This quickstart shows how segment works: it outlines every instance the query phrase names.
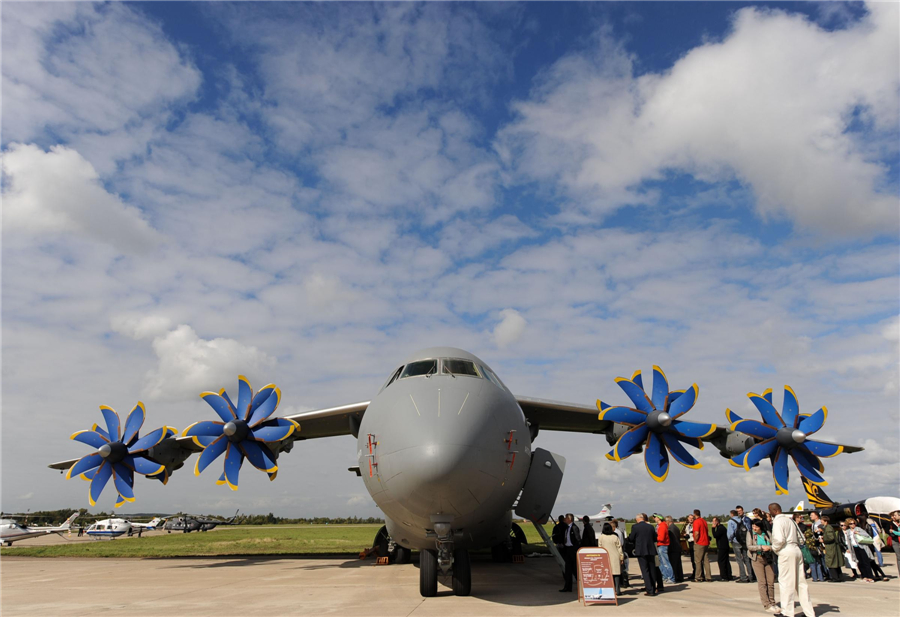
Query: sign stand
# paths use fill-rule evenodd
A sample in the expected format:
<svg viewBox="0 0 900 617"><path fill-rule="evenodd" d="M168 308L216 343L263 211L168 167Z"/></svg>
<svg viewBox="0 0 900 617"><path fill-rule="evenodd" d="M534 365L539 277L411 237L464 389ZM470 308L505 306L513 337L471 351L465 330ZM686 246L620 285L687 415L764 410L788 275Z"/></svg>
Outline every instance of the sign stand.
<svg viewBox="0 0 900 617"><path fill-rule="evenodd" d="M602 548L587 547L577 550L578 584L578 592L579 598L585 606L592 604L618 604L615 592L615 585L611 567L610 556L607 550Z"/></svg>

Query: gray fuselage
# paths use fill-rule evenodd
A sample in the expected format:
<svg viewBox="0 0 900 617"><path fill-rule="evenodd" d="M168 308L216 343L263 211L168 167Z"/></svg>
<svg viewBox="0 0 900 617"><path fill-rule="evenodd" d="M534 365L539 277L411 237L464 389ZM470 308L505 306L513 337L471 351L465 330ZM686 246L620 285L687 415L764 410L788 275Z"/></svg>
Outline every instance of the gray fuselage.
<svg viewBox="0 0 900 617"><path fill-rule="evenodd" d="M440 347L419 351L400 366L422 367L411 363L435 359L435 369L431 373L402 377L395 370L390 381L370 403L361 422L358 437L358 460L366 488L385 516L387 528L395 542L410 549L435 548L434 523L450 523L456 547L475 548L492 546L508 538L513 504L526 479L531 459L531 441L525 417L514 397L484 362L462 349ZM474 362L476 375L446 372L469 367Z"/></svg>

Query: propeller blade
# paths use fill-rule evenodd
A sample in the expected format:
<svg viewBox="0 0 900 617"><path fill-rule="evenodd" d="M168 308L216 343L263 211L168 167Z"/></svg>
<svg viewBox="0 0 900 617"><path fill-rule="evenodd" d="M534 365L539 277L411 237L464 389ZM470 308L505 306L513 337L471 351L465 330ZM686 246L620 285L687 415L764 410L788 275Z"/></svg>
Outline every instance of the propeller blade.
<svg viewBox="0 0 900 617"><path fill-rule="evenodd" d="M786 384L784 391L784 399L782 411L782 418L787 427L796 428L799 417L799 404L798 399L792 388Z"/></svg>
<svg viewBox="0 0 900 617"><path fill-rule="evenodd" d="M776 456L773 462L773 476L776 486L776 494L789 494L788 490L789 470L787 462L789 457L785 449L779 448Z"/></svg>
<svg viewBox="0 0 900 617"><path fill-rule="evenodd" d="M147 476L152 476L162 472L166 467L143 456L128 455L123 459L123 463L135 472Z"/></svg>
<svg viewBox="0 0 900 617"><path fill-rule="evenodd" d="M197 476L227 449L227 447L230 442L225 435L222 435L205 448L196 461L194 473Z"/></svg>
<svg viewBox="0 0 900 617"><path fill-rule="evenodd" d="M217 436L194 436L190 439L198 446L202 448L205 448L218 438Z"/></svg>
<svg viewBox="0 0 900 617"><path fill-rule="evenodd" d="M99 498L102 491L106 485L112 474L112 466L104 461L95 474L91 482L89 493L89 502L92 507L96 506L96 502Z"/></svg>
<svg viewBox="0 0 900 617"><path fill-rule="evenodd" d="M821 486L826 486L829 485L816 469L808 465L808 461L803 458L803 456L798 453L798 449L796 448L789 453L800 473L801 476L813 484Z"/></svg>
<svg viewBox="0 0 900 617"><path fill-rule="evenodd" d="M249 440L245 440L239 444L240 449L253 466L262 471L269 473L275 472L278 468L271 450L266 445Z"/></svg>
<svg viewBox="0 0 900 617"><path fill-rule="evenodd" d="M798 428L807 435L813 434L822 428L827 419L828 413L827 407L824 406L808 417L801 419Z"/></svg>
<svg viewBox="0 0 900 617"><path fill-rule="evenodd" d="M802 444L813 454L819 457L829 458L837 455L843 452L844 446L837 444L832 444L818 441L808 440Z"/></svg>
<svg viewBox="0 0 900 617"><path fill-rule="evenodd" d="M284 440L292 434L295 430L299 429L299 425L295 423L287 426L261 426L251 429L250 433L255 440L265 442L276 442Z"/></svg>
<svg viewBox="0 0 900 617"><path fill-rule="evenodd" d="M237 407L235 411L237 417L248 421L250 417L250 407L253 396L252 388L247 378L242 375L239 375L239 389Z"/></svg>
<svg viewBox="0 0 900 617"><path fill-rule="evenodd" d="M136 454L148 450L159 443L163 441L167 434L167 427L161 427L161 428L154 430L138 440L127 449L130 454Z"/></svg>
<svg viewBox="0 0 900 617"><path fill-rule="evenodd" d="M99 448L108 443L110 441L97 432L92 430L82 430L71 435L70 439L84 443L94 448Z"/></svg>
<svg viewBox="0 0 900 617"><path fill-rule="evenodd" d="M614 407L608 407L602 410L598 415L598 419L602 421L604 420L632 425L637 425L647 421L647 415L641 412L626 407L616 406ZM598 401L598 408L600 405L600 401Z"/></svg>
<svg viewBox="0 0 900 617"><path fill-rule="evenodd" d="M715 424L698 423L685 421L676 420L672 422L671 429L687 437L703 438L708 436L715 432L717 428Z"/></svg>
<svg viewBox="0 0 900 617"><path fill-rule="evenodd" d="M79 475L80 478L86 481L88 481L92 480L96 472L96 467L95 469L89 470Z"/></svg>
<svg viewBox="0 0 900 617"><path fill-rule="evenodd" d="M806 466L820 473L824 472L824 466L817 456L813 455L804 445L800 445L797 447L793 448L791 452L797 456L795 457L803 460Z"/></svg>
<svg viewBox="0 0 900 617"><path fill-rule="evenodd" d="M629 430L620 437L613 450L614 460L619 461L623 460L634 453L645 441L649 432L649 428L645 423L639 426Z"/></svg>
<svg viewBox="0 0 900 617"><path fill-rule="evenodd" d="M647 413L654 411L652 403L642 388L630 380L621 377L615 379L616 383L620 386L635 406L637 410Z"/></svg>
<svg viewBox="0 0 900 617"><path fill-rule="evenodd" d="M126 503L126 501L121 495L117 495L117 499L114 508L118 508L125 503Z"/></svg>
<svg viewBox="0 0 900 617"><path fill-rule="evenodd" d="M238 481L240 469L243 462L244 457L241 451L236 445L229 442L225 459L224 468L226 484L234 491L238 490Z"/></svg>
<svg viewBox="0 0 900 617"><path fill-rule="evenodd" d="M664 443L668 448L674 459L680 464L686 467L694 469L698 469L702 467L701 463L687 451L676 436L669 433L662 433L661 436Z"/></svg>
<svg viewBox="0 0 900 617"><path fill-rule="evenodd" d="M220 476L219 478L216 482L217 485L225 485L226 483L226 479L224 471Z"/></svg>
<svg viewBox="0 0 900 617"><path fill-rule="evenodd" d="M642 374L640 370L636 370L632 376L631 381L635 383L639 387L643 390Z"/></svg>
<svg viewBox="0 0 900 617"><path fill-rule="evenodd" d="M673 419L676 419L680 416L688 412L695 404L699 396L699 386L695 383L682 394L670 403L668 412Z"/></svg>
<svg viewBox="0 0 900 617"><path fill-rule="evenodd" d="M121 436L120 423L119 417L116 411L110 407L103 405L105 406L100 406L100 410L107 424L107 431L110 436L110 441L119 441Z"/></svg>
<svg viewBox="0 0 900 617"><path fill-rule="evenodd" d="M752 445L746 452L742 462L744 469L748 471L759 464L763 459L772 455L779 447L778 442L773 438Z"/></svg>
<svg viewBox="0 0 900 617"><path fill-rule="evenodd" d="M212 392L204 392L200 394L201 398L208 403L225 423L233 420L238 419L236 413L232 409L232 405L223 396L218 393Z"/></svg>
<svg viewBox="0 0 900 617"><path fill-rule="evenodd" d="M651 432L648 437L644 451L645 466L650 476L658 482L662 482L666 479L669 469L669 461L666 449L656 434Z"/></svg>
<svg viewBox="0 0 900 617"><path fill-rule="evenodd" d="M260 424L270 417L280 403L281 393L280 389L273 384L267 384L259 393L269 390L269 393L252 412L248 421L249 427L254 427Z"/></svg>
<svg viewBox="0 0 900 617"><path fill-rule="evenodd" d="M778 433L776 429L766 424L754 420L746 419L742 419L732 424L730 428L733 431L739 431L760 439L768 439L774 437Z"/></svg>
<svg viewBox="0 0 900 617"><path fill-rule="evenodd" d="M754 393L748 393L748 396L753 404L757 407L763 419L764 423L776 428L786 427L780 415L774 407L771 402L759 395Z"/></svg>
<svg viewBox="0 0 900 617"><path fill-rule="evenodd" d="M687 444L698 449L703 450L704 448L704 444L702 440L698 438L689 437L675 433L664 433L670 435L682 443Z"/></svg>
<svg viewBox="0 0 900 617"><path fill-rule="evenodd" d="M764 391L762 395L764 399L768 401L771 404L773 404L773 392L772 388L769 388Z"/></svg>
<svg viewBox="0 0 900 617"><path fill-rule="evenodd" d="M737 423L743 419L738 415L727 407L725 412L727 421L731 424Z"/></svg>
<svg viewBox="0 0 900 617"><path fill-rule="evenodd" d="M225 388L223 388L217 393L227 402L235 416L237 415L235 405L226 392Z"/></svg>
<svg viewBox="0 0 900 617"><path fill-rule="evenodd" d="M664 373L660 367L653 365L653 372L652 403L657 410L666 411L667 399L669 392L669 386L668 381Z"/></svg>
<svg viewBox="0 0 900 617"><path fill-rule="evenodd" d="M95 423L92 427L91 430L95 431L96 432L108 440L110 440L110 437L108 432Z"/></svg>
<svg viewBox="0 0 900 617"><path fill-rule="evenodd" d="M204 436L217 437L223 434L223 431L225 423L216 421L200 421L192 424L182 431L182 436L187 437Z"/></svg>
<svg viewBox="0 0 900 617"><path fill-rule="evenodd" d="M67 472L66 479L70 479L74 476L78 476L101 465L104 461L103 457L97 452L85 456L78 460Z"/></svg>
<svg viewBox="0 0 900 617"><path fill-rule="evenodd" d="M143 403L139 401L129 414L126 420L122 438L122 442L127 445L131 441L138 436L139 431L145 420L146 412Z"/></svg>
<svg viewBox="0 0 900 617"><path fill-rule="evenodd" d="M114 484L119 495L126 501L131 502L135 501L133 489L133 477L131 471L124 465L120 463L113 464L113 476Z"/></svg>

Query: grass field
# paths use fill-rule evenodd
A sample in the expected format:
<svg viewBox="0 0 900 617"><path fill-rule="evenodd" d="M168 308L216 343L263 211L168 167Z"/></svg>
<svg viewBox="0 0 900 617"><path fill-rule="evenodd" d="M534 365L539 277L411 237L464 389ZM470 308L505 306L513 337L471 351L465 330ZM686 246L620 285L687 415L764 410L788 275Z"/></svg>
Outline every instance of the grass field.
<svg viewBox="0 0 900 617"><path fill-rule="evenodd" d="M167 533L157 532L141 538L122 538L115 540L66 542L51 544L31 545L25 540L11 547L3 547L0 553L4 556L50 557L142 558L234 556L239 555L309 555L338 554L353 555L371 545L380 525L309 525L247 526L221 527L209 533ZM529 542L525 552L543 552L547 550L532 524L520 524ZM553 525L546 525L545 530L550 534Z"/></svg>

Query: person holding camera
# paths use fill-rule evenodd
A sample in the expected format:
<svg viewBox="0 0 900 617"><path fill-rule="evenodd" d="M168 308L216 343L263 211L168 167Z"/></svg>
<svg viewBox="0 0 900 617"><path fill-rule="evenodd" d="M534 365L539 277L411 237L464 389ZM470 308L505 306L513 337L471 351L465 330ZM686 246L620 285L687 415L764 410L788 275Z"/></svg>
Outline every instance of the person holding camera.
<svg viewBox="0 0 900 617"><path fill-rule="evenodd" d="M775 576L773 565L775 556L769 532L765 530L765 522L761 519L752 519L751 528L746 534L746 547L757 582L760 599L764 609L774 614L781 612L775 600Z"/></svg>

